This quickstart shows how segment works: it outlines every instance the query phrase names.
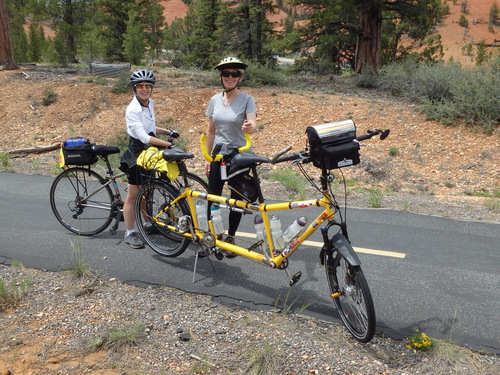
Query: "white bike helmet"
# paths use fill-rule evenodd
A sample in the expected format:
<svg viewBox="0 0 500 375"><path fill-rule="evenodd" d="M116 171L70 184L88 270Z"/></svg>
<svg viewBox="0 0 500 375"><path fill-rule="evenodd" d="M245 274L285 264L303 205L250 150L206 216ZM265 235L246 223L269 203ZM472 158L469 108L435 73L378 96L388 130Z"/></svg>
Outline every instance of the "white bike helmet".
<svg viewBox="0 0 500 375"><path fill-rule="evenodd" d="M150 83L154 85L155 83L155 78L154 74L150 71L146 69L138 69L131 74L129 81L130 85L133 87L137 84L141 82L145 82Z"/></svg>
<svg viewBox="0 0 500 375"><path fill-rule="evenodd" d="M242 61L237 58L233 57L226 57L220 61L214 69L221 71L224 69L236 69L243 73L243 72L248 66L242 62Z"/></svg>

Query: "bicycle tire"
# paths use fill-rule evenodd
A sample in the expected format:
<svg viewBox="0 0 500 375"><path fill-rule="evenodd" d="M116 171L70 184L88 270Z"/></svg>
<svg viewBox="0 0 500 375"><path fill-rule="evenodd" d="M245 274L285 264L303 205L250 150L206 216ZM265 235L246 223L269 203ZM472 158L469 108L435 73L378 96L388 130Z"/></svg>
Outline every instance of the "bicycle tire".
<svg viewBox="0 0 500 375"><path fill-rule="evenodd" d="M189 239L163 226L154 224L154 218L161 210L172 202L180 193L177 189L170 184L157 180L144 185L140 188L135 201L135 215L137 226L141 235L149 246L157 253L162 256L169 257L176 257L182 254L189 244ZM191 216L185 200L182 200L163 213L159 219L165 224L176 226L180 216ZM145 225L146 220L153 222L153 228L147 231Z"/></svg>
<svg viewBox="0 0 500 375"><path fill-rule="evenodd" d="M83 167L73 167L65 170L58 175L53 182L50 191L50 202L52 210L56 218L65 228L74 233L84 236L93 236L103 231L109 226L113 219L113 214L111 207L114 198L111 188L107 185L103 187L106 181L103 177L94 171ZM86 199L90 193L95 192L98 188L103 188L89 199Z"/></svg>
<svg viewBox="0 0 500 375"><path fill-rule="evenodd" d="M186 172L185 174L193 191L199 191L208 192L208 183L202 178L195 174L190 172ZM181 192L182 192L184 187L184 182L183 177L181 174L177 179L173 181L173 185Z"/></svg>
<svg viewBox="0 0 500 375"><path fill-rule="evenodd" d="M332 299L336 307L341 319L346 327L356 340L363 343L371 341L374 335L376 326L375 310L371 294L364 274L360 266L352 266L336 251L332 257L325 253L325 270L331 293L341 292L340 296Z"/></svg>

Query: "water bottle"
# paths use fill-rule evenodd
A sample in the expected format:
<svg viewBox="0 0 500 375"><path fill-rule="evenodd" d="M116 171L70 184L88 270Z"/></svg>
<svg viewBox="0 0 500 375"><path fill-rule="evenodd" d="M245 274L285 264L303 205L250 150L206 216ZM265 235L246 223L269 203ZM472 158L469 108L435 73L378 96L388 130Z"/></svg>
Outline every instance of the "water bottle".
<svg viewBox="0 0 500 375"><path fill-rule="evenodd" d="M79 146L90 142L85 138L75 138L73 139L69 139L64 142L64 145L67 147L75 146Z"/></svg>
<svg viewBox="0 0 500 375"><path fill-rule="evenodd" d="M198 200L196 203L196 209L198 225L199 229L203 231L208 231L209 229L207 218L207 209L205 204L203 200Z"/></svg>
<svg viewBox="0 0 500 375"><path fill-rule="evenodd" d="M284 242L282 237L281 222L279 218L277 216L273 215L270 220L271 233L273 241L274 249L277 250L282 250L284 247Z"/></svg>
<svg viewBox="0 0 500 375"><path fill-rule="evenodd" d="M220 211L220 208L215 206L211 206L211 217L214 230L214 233L217 235L221 234L224 232L224 228L222 219Z"/></svg>
<svg viewBox="0 0 500 375"><path fill-rule="evenodd" d="M265 233L265 229L262 217L260 215L256 215L254 219L254 225L256 233L257 240L260 241L260 240L264 241L264 246L267 247L267 239Z"/></svg>
<svg viewBox="0 0 500 375"><path fill-rule="evenodd" d="M283 234L282 238L283 236L284 243L287 243L291 241L300 234L305 227L305 226L307 222L307 218L303 217L300 217L295 220L286 230Z"/></svg>

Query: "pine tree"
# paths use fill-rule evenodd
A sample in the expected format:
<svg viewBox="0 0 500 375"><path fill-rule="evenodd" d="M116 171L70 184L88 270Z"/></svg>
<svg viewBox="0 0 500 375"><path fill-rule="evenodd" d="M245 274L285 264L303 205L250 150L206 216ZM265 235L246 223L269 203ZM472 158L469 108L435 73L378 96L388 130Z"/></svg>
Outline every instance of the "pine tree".
<svg viewBox="0 0 500 375"><path fill-rule="evenodd" d="M187 52L184 61L187 65L194 66L204 69L211 67L216 61L220 60L221 52L220 40L216 37L219 36L217 20L219 16L221 8L221 0L198 0L190 7L188 12L184 21L184 32L186 36L186 48Z"/></svg>
<svg viewBox="0 0 500 375"><path fill-rule="evenodd" d="M159 57L162 47L164 35L163 29L165 25L165 18L163 15L164 7L159 4L157 0L144 0L139 8L139 17L142 21L146 44L149 49L151 54L157 58Z"/></svg>
<svg viewBox="0 0 500 375"><path fill-rule="evenodd" d="M42 58L42 42L40 39L40 34L38 28L38 24L36 21L32 21L29 27L28 39L29 39L28 57L30 62L40 62Z"/></svg>
<svg viewBox="0 0 500 375"><path fill-rule="evenodd" d="M101 30L94 21L92 21L86 24L81 35L81 39L79 45L78 52L89 65L98 58L105 55L105 41L102 36Z"/></svg>
<svg viewBox="0 0 500 375"><path fill-rule="evenodd" d="M14 55L14 59L19 63L28 62L28 38L23 26L24 20L21 15L17 15L14 20L11 24L11 34L12 46Z"/></svg>
<svg viewBox="0 0 500 375"><path fill-rule="evenodd" d="M138 6L137 5L135 0L96 0L96 23L102 27L103 32L103 36L106 42L106 47L105 56L108 60L115 61L115 60L124 61L123 46L124 36L127 31L127 27L126 23L128 19L128 15L130 10Z"/></svg>
<svg viewBox="0 0 500 375"><path fill-rule="evenodd" d="M123 54L131 64L137 65L141 64L141 62L144 56L145 50L144 31L143 33L142 25L137 18L137 14L135 10L130 10L128 14L128 19L126 22L127 29L123 37Z"/></svg>

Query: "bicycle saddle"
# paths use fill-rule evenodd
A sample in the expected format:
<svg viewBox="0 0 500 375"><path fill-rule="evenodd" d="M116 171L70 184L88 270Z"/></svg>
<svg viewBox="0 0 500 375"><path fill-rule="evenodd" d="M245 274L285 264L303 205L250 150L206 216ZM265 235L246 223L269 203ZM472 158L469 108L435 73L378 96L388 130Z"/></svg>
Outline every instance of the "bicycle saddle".
<svg viewBox="0 0 500 375"><path fill-rule="evenodd" d="M120 149L118 147L102 145L93 145L91 149L93 154L96 155L108 155L113 154L120 153Z"/></svg>
<svg viewBox="0 0 500 375"><path fill-rule="evenodd" d="M162 154L163 157L166 161L171 162L178 161L176 160L189 159L194 158L194 154L190 153L179 147L172 147L164 150Z"/></svg>
<svg viewBox="0 0 500 375"><path fill-rule="evenodd" d="M250 165L254 163L269 163L271 162L269 158L255 155L248 155L243 153L243 154L239 153L239 154L234 155L232 159L231 160L231 164L235 164L239 166L240 167L244 167Z"/></svg>

